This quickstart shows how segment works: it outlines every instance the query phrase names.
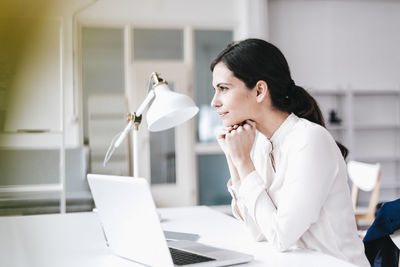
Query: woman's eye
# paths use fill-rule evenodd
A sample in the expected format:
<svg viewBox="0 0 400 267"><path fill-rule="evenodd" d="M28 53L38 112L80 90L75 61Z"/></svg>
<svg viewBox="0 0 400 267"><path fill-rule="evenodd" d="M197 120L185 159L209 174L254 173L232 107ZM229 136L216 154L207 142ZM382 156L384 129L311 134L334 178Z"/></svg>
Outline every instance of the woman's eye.
<svg viewBox="0 0 400 267"><path fill-rule="evenodd" d="M229 90L228 89L228 88L223 86L220 86L220 90L223 91Z"/></svg>

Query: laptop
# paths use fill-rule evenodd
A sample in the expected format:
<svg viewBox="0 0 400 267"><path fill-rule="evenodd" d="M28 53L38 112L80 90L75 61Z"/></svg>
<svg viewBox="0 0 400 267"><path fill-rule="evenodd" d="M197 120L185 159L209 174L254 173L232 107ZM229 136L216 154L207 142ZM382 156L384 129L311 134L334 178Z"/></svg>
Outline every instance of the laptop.
<svg viewBox="0 0 400 267"><path fill-rule="evenodd" d="M147 266L161 267L178 266L225 266L249 262L254 258L250 255L229 250L209 246L190 240L167 240L161 227L160 222L148 183L144 178L138 178L107 175L87 174L89 184L108 245L116 255Z"/></svg>

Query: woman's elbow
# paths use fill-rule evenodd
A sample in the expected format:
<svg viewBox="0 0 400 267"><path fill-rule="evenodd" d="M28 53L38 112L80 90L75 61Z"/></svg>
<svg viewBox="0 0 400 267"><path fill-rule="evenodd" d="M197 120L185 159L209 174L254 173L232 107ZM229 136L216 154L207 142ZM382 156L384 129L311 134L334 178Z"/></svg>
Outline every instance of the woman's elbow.
<svg viewBox="0 0 400 267"><path fill-rule="evenodd" d="M275 247L277 251L282 252L284 252L289 251L292 246L289 246L285 244L281 243L278 243L273 246Z"/></svg>
<svg viewBox="0 0 400 267"><path fill-rule="evenodd" d="M259 242L266 241L266 240L265 236L261 233L256 234L258 235L253 235L254 240L257 242Z"/></svg>
<svg viewBox="0 0 400 267"><path fill-rule="evenodd" d="M271 240L271 244L277 251L281 252L285 252L291 250L295 244L296 242L295 240L291 240L283 237L277 234L275 234L270 238L267 240Z"/></svg>

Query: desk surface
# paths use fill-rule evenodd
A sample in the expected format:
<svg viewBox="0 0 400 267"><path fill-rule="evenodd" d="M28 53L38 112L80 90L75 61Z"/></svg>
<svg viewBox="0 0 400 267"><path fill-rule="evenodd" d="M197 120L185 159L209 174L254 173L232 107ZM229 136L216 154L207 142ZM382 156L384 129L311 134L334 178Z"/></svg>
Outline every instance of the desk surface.
<svg viewBox="0 0 400 267"><path fill-rule="evenodd" d="M0 266L15 267L45 267L49 266L70 267L113 266L117 267L134 266L142 266L135 263L113 255L106 246L101 227L96 214L88 212L89 213L77 213L8 217L0 217ZM241 224L231 217L206 207L200 207L172 208L158 209L162 219L162 226L164 230L196 233L200 235L199 242L211 245L240 251L254 255L255 261L241 266L354 266L330 256L306 250L300 250L283 253L276 252L267 242L254 242Z"/></svg>

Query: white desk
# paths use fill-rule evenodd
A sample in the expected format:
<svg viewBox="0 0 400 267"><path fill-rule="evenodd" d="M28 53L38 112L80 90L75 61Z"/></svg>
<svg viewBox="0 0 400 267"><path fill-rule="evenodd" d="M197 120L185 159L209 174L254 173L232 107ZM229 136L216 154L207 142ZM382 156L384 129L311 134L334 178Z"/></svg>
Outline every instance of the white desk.
<svg viewBox="0 0 400 267"><path fill-rule="evenodd" d="M9 217L0 217L0 267L72 267L111 266L115 267L138 266L136 263L114 256L106 246L100 224L95 213L79 213ZM255 256L255 261L241 266L331 266L354 266L330 256L310 251L302 250L283 253L276 252L267 242L254 242L243 227L233 218L206 207L189 207L187 208L176 208L158 209L163 219L162 227L166 230L196 233L200 235L200 242L220 247L241 251Z"/></svg>

